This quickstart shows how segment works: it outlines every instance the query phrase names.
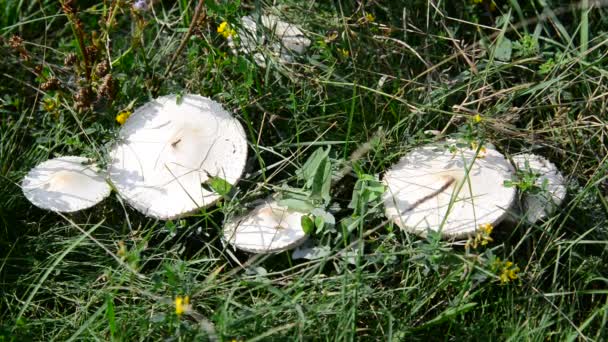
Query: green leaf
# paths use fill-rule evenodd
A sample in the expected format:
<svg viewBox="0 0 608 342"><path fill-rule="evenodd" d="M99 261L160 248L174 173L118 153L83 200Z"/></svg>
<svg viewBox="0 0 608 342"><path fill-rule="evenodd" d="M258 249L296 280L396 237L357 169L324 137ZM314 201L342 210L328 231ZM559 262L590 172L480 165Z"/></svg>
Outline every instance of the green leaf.
<svg viewBox="0 0 608 342"><path fill-rule="evenodd" d="M289 209L294 210L301 212L309 212L315 207L309 201L300 199L292 198L285 198L278 201L279 205L288 207Z"/></svg>
<svg viewBox="0 0 608 342"><path fill-rule="evenodd" d="M217 193L221 196L224 197L228 196L228 195L232 189L232 185L221 177L211 176L209 176L208 181L207 179L206 183L211 189L212 190Z"/></svg>
<svg viewBox="0 0 608 342"><path fill-rule="evenodd" d="M495 59L502 61L510 61L512 53L513 48L513 44L511 40L505 37L502 37L498 42L494 50L494 55Z"/></svg>
<svg viewBox="0 0 608 342"><path fill-rule="evenodd" d="M318 231L322 230L325 224L325 220L324 219L322 216L315 216L314 223Z"/></svg>
<svg viewBox="0 0 608 342"><path fill-rule="evenodd" d="M303 166L296 173L299 179L306 181L306 187L311 188L314 182L315 177L320 167L325 168L326 163L328 163L328 156L330 149L325 150L321 147L312 153Z"/></svg>
<svg viewBox="0 0 608 342"><path fill-rule="evenodd" d="M309 215L305 215L301 217L301 223L302 229L306 235L310 235L313 232L315 227L315 224Z"/></svg>
<svg viewBox="0 0 608 342"><path fill-rule="evenodd" d="M322 198L324 201L329 202L331 198L329 193L331 182L331 166L327 157L321 160L321 161L317 169L313 180L312 187L312 196L315 198Z"/></svg>

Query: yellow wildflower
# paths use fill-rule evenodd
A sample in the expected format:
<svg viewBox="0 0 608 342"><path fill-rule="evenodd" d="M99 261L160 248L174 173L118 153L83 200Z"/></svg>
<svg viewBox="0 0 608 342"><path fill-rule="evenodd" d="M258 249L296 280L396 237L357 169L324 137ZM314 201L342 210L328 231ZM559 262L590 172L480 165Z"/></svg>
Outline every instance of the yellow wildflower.
<svg viewBox="0 0 608 342"><path fill-rule="evenodd" d="M349 50L345 49L338 48L338 50L344 58L345 57L349 57L350 53Z"/></svg>
<svg viewBox="0 0 608 342"><path fill-rule="evenodd" d="M121 111L116 117L116 121L121 125L123 125L132 113L131 111L125 110L126 111Z"/></svg>
<svg viewBox="0 0 608 342"><path fill-rule="evenodd" d="M478 158L484 158L487 152L487 150L485 146L482 146L479 150ZM477 142L471 142L471 149L477 151L478 146L479 146Z"/></svg>
<svg viewBox="0 0 608 342"><path fill-rule="evenodd" d="M519 278L520 268L510 261L501 261L500 258L496 258L492 264L491 267L494 272L496 272L501 283L502 284L506 284Z"/></svg>
<svg viewBox="0 0 608 342"><path fill-rule="evenodd" d="M189 312L191 310L190 299L189 301L189 296L177 296L175 299L175 311L178 316L180 316L185 313Z"/></svg>
<svg viewBox="0 0 608 342"><path fill-rule="evenodd" d="M508 271L508 277L512 280L514 280L518 278L518 272L520 271L519 267L516 267L509 270Z"/></svg>
<svg viewBox="0 0 608 342"><path fill-rule="evenodd" d="M224 21L218 26L217 31L217 32L223 36L224 38L228 38L236 35L236 31L233 29L231 27L229 23L225 21Z"/></svg>
<svg viewBox="0 0 608 342"><path fill-rule="evenodd" d="M481 118L480 114L476 114L473 118L473 121L476 123L480 123L482 120L482 116Z"/></svg>
<svg viewBox="0 0 608 342"><path fill-rule="evenodd" d="M509 282L509 279L506 273L503 271L499 276L499 278L502 284L505 284Z"/></svg>
<svg viewBox="0 0 608 342"><path fill-rule="evenodd" d="M489 223L484 223L486 224L480 224L479 227L481 231L485 233L485 234L489 236L492 232L494 227L493 226L493 225Z"/></svg>
<svg viewBox="0 0 608 342"><path fill-rule="evenodd" d="M369 23L374 22L375 20L375 16L373 14L369 13L368 12L365 16L365 20Z"/></svg>
<svg viewBox="0 0 608 342"><path fill-rule="evenodd" d="M48 98L48 97L43 99L42 108L47 112L54 112L57 108L57 103L54 98Z"/></svg>
<svg viewBox="0 0 608 342"><path fill-rule="evenodd" d="M493 242L493 240L490 236L493 230L493 226L489 223L481 224L480 223L479 228L474 237L469 238L466 244L466 247L475 249L479 246L486 246L489 242Z"/></svg>
<svg viewBox="0 0 608 342"><path fill-rule="evenodd" d="M326 43L330 43L336 40L339 36L339 35L338 31L334 30L332 30L327 33L325 38L324 41Z"/></svg>
<svg viewBox="0 0 608 342"><path fill-rule="evenodd" d="M484 0L472 0L472 3L476 4L480 4L483 3Z"/></svg>

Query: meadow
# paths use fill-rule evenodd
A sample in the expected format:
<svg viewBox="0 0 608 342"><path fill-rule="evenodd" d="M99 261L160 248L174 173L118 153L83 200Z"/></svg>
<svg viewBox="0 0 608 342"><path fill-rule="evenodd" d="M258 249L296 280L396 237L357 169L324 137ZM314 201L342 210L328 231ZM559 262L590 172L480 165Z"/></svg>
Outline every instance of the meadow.
<svg viewBox="0 0 608 342"><path fill-rule="evenodd" d="M600 341L608 339L608 14L606 1L524 0L466 0L336 1L119 0L0 0L0 341L148 340L153 341L377 340L406 341L425 340ZM70 215L38 209L26 200L19 184L29 170L44 160L63 155L83 155L105 166L125 115L157 96L188 93L206 96L222 104L244 125L250 152L242 179L219 203L181 219L165 221L144 217L114 193L97 207ZM567 197L558 211L533 225L520 218L495 226L480 244L464 239L450 240L429 232L424 238L404 231L383 217L381 180L387 169L412 148L448 137L475 146L491 144L508 157L520 152L533 152L555 163L567 179ZM307 258L289 251L258 255L236 250L221 241L224 218L249 209L254 201L287 189L306 189L306 160L321 147L327 153L332 179L326 205L335 222L323 224L311 233ZM262 63L250 54L232 50L229 39L237 40L243 16L270 13L300 28L312 45L287 63L261 46ZM530 185L523 182L510 184L525 192Z"/></svg>

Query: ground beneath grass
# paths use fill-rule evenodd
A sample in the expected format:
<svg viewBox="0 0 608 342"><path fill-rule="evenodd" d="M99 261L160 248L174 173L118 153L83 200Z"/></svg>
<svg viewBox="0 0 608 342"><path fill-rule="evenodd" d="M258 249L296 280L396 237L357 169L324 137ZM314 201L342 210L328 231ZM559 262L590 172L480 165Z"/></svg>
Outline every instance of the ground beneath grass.
<svg viewBox="0 0 608 342"><path fill-rule="evenodd" d="M608 14L603 1L490 1L486 0L332 1L144 1L0 0L0 341L53 340L395 340L606 340L608 313L608 119L606 112L608 89ZM249 161L243 178L224 200L187 218L165 222L147 218L114 195L92 209L66 216L32 207L21 191L19 183L28 170L44 160L62 155L86 155L104 166L121 125L115 120L155 97L175 93L197 93L222 103L244 126L249 144ZM489 243L474 248L464 240L446 241L431 233L425 239L405 232L384 220L377 182L391 165L413 148L445 137L476 147L493 145L508 157L519 152L534 152L554 162L567 178L568 196L558 212L532 225L519 218L492 228ZM307 187L300 170L318 147L327 150L334 181L324 204L336 223L324 225L310 237L318 259L296 259L291 251L262 257L234 250L220 241L224 219L248 210L254 201L285 189ZM257 54L233 53L228 40L238 41L242 15L270 13L299 26L312 44L307 51L284 64L267 41L256 49Z"/></svg>

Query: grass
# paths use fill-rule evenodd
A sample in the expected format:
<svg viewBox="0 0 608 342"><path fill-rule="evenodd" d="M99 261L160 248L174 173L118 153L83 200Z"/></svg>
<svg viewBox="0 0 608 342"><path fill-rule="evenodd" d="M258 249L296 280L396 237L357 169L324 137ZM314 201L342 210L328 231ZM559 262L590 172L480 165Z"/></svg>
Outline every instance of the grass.
<svg viewBox="0 0 608 342"><path fill-rule="evenodd" d="M293 66L270 61L262 68L247 55L233 56L224 38L215 31L223 20L237 27L241 16L255 10L272 10L268 1L206 1L197 20L196 1L156 1L151 10L135 13L125 1L78 1L77 12L71 15L56 1L0 0L0 275L0 341L47 340L310 340L384 339L389 340L606 340L608 313L608 119L606 115L608 64L606 50L608 19L603 2L529 1L475 2L462 1L316 2L281 1L277 14L303 28L314 44ZM18 183L30 168L51 157L68 154L87 155L103 163L120 126L113 120L120 111L135 108L155 96L185 91L211 97L235 113L245 127L251 148L248 168L232 199L182 220L163 222L147 219L113 196L91 210L67 216L36 209L25 200ZM434 130L469 141L490 142L507 155L530 150L553 161L568 178L568 197L559 212L534 226L521 221L494 227L492 243L474 250L465 249L462 242L442 241L432 234L424 239L403 232L384 221L372 182L411 148L437 139L426 130ZM337 221L335 229L318 233L313 240L330 251L324 258L294 261L290 252L258 257L226 248L219 239L224 216L284 185L303 186L296 173L318 147L329 147L334 172L347 165L354 168L332 186L330 208ZM188 295L193 309L182 316L175 315L174 298ZM506 260L520 268L516 279L500 282ZM109 60L113 82L105 81L94 68ZM363 203L355 213L348 206L354 193ZM364 153L351 163L349 156L365 144ZM63 64L69 53L75 54L75 67ZM85 52L93 44L97 52Z"/></svg>

